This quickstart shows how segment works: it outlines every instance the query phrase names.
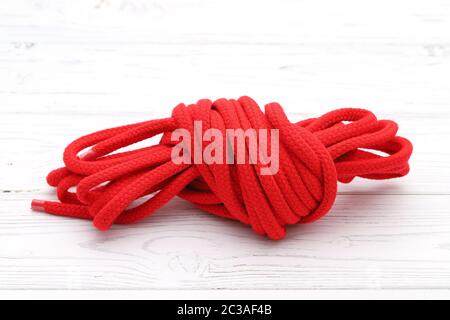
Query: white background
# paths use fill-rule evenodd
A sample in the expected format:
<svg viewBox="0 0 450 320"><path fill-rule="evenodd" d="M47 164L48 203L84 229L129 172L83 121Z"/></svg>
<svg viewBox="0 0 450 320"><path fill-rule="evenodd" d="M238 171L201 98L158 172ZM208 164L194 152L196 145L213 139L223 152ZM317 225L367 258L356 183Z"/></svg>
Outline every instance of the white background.
<svg viewBox="0 0 450 320"><path fill-rule="evenodd" d="M251 298L254 292L270 297L341 297L350 292L356 297L386 297L408 292L447 293L450 286L450 53L450 2L445 0L365 1L357 0L323 1L313 0L293 1L182 0L166 1L122 0L34 1L2 0L0 7L0 289L5 297L26 293L40 297L51 296L40 290L102 290L125 290L160 297L189 293L189 297L230 295ZM201 98L236 98L243 94L253 96L261 105L275 100L282 104L292 120L318 115L336 108L350 106L368 108L380 117L396 120L400 125L400 134L411 139L415 147L410 176L397 180L376 182L359 180L341 187L335 207L325 218L313 224L289 227L286 240L275 242L256 236L248 227L203 213L182 200L174 200L152 217L136 225L115 227L107 233L98 232L89 222L30 212L29 207L32 198L55 199L54 192L44 181L48 171L62 164L61 155L66 144L81 135L104 128L170 115L171 109L179 102L194 102ZM274 294L274 290L285 290L283 294ZM213 294L197 290L215 290Z"/></svg>

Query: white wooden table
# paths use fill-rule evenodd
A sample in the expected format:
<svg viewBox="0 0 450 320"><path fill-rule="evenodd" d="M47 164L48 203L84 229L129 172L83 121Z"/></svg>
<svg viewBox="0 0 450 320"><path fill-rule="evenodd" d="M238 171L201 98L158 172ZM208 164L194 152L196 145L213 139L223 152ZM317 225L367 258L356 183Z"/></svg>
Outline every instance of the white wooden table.
<svg viewBox="0 0 450 320"><path fill-rule="evenodd" d="M101 290L106 289L137 290L284 290L295 294L304 289L356 290L361 298L368 291L387 290L450 289L450 2L445 0L363 1L304 1L134 0L24 1L0 1L0 290ZM44 181L48 171L62 164L61 155L66 144L83 134L116 125L167 116L178 102L194 102L200 98L238 97L245 94L253 97L261 104L279 100L293 120L319 115L334 108L352 106L372 109L379 117L391 118L400 124L400 134L411 139L415 146L410 175L403 179L378 182L357 180L350 185L340 185L338 199L333 210L318 223L290 227L285 241L273 242L257 236L244 226L208 215L181 200L174 200L151 218L132 226L119 226L106 233L97 232L89 222L32 213L29 208L31 198L54 199L55 195Z"/></svg>

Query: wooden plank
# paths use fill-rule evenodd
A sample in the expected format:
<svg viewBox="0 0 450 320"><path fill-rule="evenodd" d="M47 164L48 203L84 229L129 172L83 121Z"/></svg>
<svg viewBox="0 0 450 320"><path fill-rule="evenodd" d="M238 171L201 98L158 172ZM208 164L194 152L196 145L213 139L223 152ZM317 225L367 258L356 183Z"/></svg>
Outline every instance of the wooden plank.
<svg viewBox="0 0 450 320"><path fill-rule="evenodd" d="M450 113L448 107L450 95L450 3L445 0L380 1L369 3L355 0L331 1L282 1L156 0L82 0L74 2L5 0L0 2L0 234L0 290L19 289L169 289L178 290L219 289L328 289L450 289L450 155L448 149ZM400 134L411 139L415 146L411 175L398 180L377 182L358 180L348 185L340 185L338 201L330 214L315 224L291 227L285 241L272 242L254 235L247 227L207 215L180 200L175 200L145 222L100 233L87 222L32 213L28 206L32 198L54 198L53 191L45 185L45 176L49 170L60 165L62 152L67 143L85 133L121 124L168 116L178 102L191 103L201 98L238 97L244 94L252 96L262 105L271 101L280 101L293 121L319 115L335 108L352 106L371 109L380 117L396 120L400 125Z"/></svg>
<svg viewBox="0 0 450 320"><path fill-rule="evenodd" d="M287 238L279 243L256 236L246 226L202 213L183 201L175 200L145 222L131 226L118 226L105 233L97 232L89 222L30 213L26 207L29 195L2 195L0 214L1 242L6 245L0 246L0 289L26 288L31 289L175 289L179 288L190 289L313 289L450 288L450 217L448 210L450 199L446 196L341 195L332 212L322 220L313 224L289 227Z"/></svg>

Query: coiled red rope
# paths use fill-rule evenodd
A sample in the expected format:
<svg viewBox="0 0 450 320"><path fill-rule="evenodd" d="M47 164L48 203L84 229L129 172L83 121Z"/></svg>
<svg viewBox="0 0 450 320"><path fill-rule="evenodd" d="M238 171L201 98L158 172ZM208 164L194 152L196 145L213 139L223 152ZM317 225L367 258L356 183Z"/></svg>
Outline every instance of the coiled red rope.
<svg viewBox="0 0 450 320"><path fill-rule="evenodd" d="M113 224L127 224L136 222L149 216L177 195L206 211L219 216L239 221L252 227L255 232L273 239L283 239L286 225L316 221L329 211L335 200L338 182L349 183L356 177L372 179L389 179L406 175L409 170L408 161L412 152L412 145L407 139L397 136L398 124L389 120L378 120L370 111L350 108L336 110L319 117L290 124L279 103L265 105L265 115L250 97L242 97L237 100L220 99L212 103L209 99L187 106L180 104L174 109L171 118L147 121L100 131L80 138L71 143L64 152L65 167L54 170L48 176L47 180L50 186L56 187L59 202L33 200L32 209L62 216L90 219L99 230L107 230ZM193 120L203 121L203 129L216 128L223 132L227 129L280 129L279 172L274 175L261 175L256 164L175 164L170 157L176 142L171 141L170 135L176 128L184 128L193 134ZM117 150L161 133L164 134L159 144L131 151L121 152ZM132 206L136 200L149 195L137 206ZM79 156L81 151L90 148L84 156ZM76 186L76 193L68 191Z"/></svg>

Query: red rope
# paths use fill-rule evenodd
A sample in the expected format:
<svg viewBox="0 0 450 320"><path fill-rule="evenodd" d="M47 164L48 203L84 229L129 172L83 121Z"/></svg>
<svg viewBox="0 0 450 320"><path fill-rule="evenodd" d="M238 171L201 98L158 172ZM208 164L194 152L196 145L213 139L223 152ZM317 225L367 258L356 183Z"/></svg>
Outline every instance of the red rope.
<svg viewBox="0 0 450 320"><path fill-rule="evenodd" d="M126 224L137 222L149 216L177 195L206 211L222 217L237 220L252 227L256 233L266 235L273 240L285 237L285 225L312 222L326 214L333 205L337 190L337 181L348 183L356 177L372 179L386 179L404 176L409 172L408 161L412 152L412 144L406 139L396 136L398 125L391 120L379 120L369 111L361 109L341 109L330 112L318 118L309 119L294 124L290 123L279 104L273 102L265 106L265 115L251 98L243 97L238 100L220 99L213 103L208 100L201 100L196 104L187 106L180 104L173 111L172 117L108 129L85 136L72 142L64 152L65 167L52 171L47 178L49 185L56 187L60 202L33 200L32 209L62 216L91 219L99 230L107 230L113 223ZM187 129L193 134L193 120L202 121L203 129L214 128L221 130L243 128L268 129L279 128L280 145L279 156L280 169L276 175L260 175L259 164L212 164L175 164L171 159L172 149L177 142L171 142L170 135L177 128ZM117 153L113 151L160 134L164 134L159 144L131 151ZM148 195L154 195L136 206L130 206L134 201ZM78 153L90 147L89 151L79 158ZM388 154L383 156L369 151L378 151ZM68 191L76 186L76 193Z"/></svg>

